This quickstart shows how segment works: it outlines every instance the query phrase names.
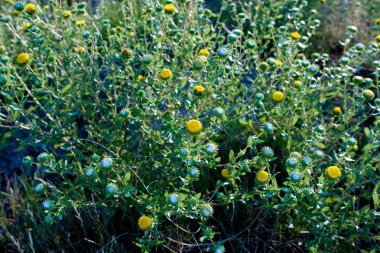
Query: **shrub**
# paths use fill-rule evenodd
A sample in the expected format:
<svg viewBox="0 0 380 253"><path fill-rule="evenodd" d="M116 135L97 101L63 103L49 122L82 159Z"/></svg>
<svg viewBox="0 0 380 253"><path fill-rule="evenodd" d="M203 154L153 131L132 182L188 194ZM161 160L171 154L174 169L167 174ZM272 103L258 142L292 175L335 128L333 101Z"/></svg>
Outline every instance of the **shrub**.
<svg viewBox="0 0 380 253"><path fill-rule="evenodd" d="M127 1L109 2L95 14L88 13L83 2L63 9L55 0L44 6L37 3L5 4L1 7L1 116L2 126L28 133L28 137L18 140L24 146L42 146L46 151L35 157L26 157L23 161L24 170L32 170L34 177L31 186L24 178L23 193L12 191L5 195L2 227L8 244L27 251L63 250L112 251L122 252L139 248L143 251L205 251L223 252L227 248L291 251L353 251L364 249L374 252L378 241L378 213L380 124L379 117L379 88L380 62L373 60L370 75L362 77L356 70L362 63L362 59L376 59L379 55L379 47L374 36L371 42L363 44L351 43L357 31L356 27L347 27L344 54L340 62L334 63L327 54L310 52L310 40L316 33L320 24L317 11L307 9L307 1L222 1L219 12L210 12L201 0L173 1L164 2L146 1Z"/></svg>

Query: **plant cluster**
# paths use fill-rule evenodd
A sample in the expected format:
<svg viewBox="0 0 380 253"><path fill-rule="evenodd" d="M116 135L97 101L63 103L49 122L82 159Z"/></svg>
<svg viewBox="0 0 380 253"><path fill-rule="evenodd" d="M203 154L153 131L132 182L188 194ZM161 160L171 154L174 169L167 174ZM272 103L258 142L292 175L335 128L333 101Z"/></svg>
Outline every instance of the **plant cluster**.
<svg viewBox="0 0 380 253"><path fill-rule="evenodd" d="M210 251L220 253L230 248L270 251L277 247L283 251L338 252L364 249L375 253L379 239L380 117L379 81L380 73L379 48L380 36L374 32L370 43L355 43L358 27L347 26L343 54L338 62L333 62L328 54L312 52L311 39L317 34L321 21L315 9L308 9L308 0L221 1L217 13L207 9L203 0L129 1L107 1L100 6L96 14L88 13L86 3L78 3L70 8L59 1L50 1L46 6L34 1L8 1L0 6L0 112L1 126L15 133L26 132L28 137L18 140L22 146L41 147L46 151L36 157L26 156L22 161L23 169L33 172L33 180L23 185L23 193L10 192L4 195L0 235L4 235L4 243L28 252L48 249L77 250L84 247L90 250L120 251L139 248L143 251ZM366 74L359 72L364 58L372 64ZM71 236L60 235L51 231L61 231Z"/></svg>

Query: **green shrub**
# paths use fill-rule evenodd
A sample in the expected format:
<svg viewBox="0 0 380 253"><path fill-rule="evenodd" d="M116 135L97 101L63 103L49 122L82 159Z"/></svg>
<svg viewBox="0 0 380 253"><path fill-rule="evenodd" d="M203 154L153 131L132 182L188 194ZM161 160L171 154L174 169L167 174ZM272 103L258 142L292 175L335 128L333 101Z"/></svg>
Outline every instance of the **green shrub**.
<svg viewBox="0 0 380 253"><path fill-rule="evenodd" d="M205 9L203 0L168 1L164 3L152 1L121 1L104 3L96 15L87 12L85 3L76 4L70 10L52 1L48 5L8 3L1 6L1 125L28 133L28 138L20 139L21 146L42 146L46 152L22 159L23 167L35 175L31 185L23 178L20 191L10 185L3 198L2 229L4 247L15 247L20 251L96 251L123 252L127 250L156 251L213 251L218 253L230 248L269 251L276 249L283 251L339 252L363 250L375 252L379 237L379 172L380 120L379 80L380 70L379 46L374 36L369 43L353 43L358 28L349 25L345 31L344 54L337 64L331 61L329 55L312 51L310 41L317 32L320 22L317 11L309 9L307 1L290 0L272 1L222 1L220 10ZM369 76L362 76L357 71L364 59L372 59Z"/></svg>

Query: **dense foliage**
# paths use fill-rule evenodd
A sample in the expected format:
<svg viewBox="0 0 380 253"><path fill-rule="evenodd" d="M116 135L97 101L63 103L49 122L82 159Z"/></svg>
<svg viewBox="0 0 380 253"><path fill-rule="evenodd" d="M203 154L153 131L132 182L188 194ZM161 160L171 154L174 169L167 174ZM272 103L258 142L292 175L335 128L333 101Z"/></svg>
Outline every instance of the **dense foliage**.
<svg viewBox="0 0 380 253"><path fill-rule="evenodd" d="M2 205L0 235L4 249L25 252L59 251L80 252L171 251L210 251L309 252L375 252L379 245L380 111L379 87L380 67L379 55L380 21L369 17L373 27L369 42L358 43L358 28L351 25L346 27L341 59L333 62L328 54L314 51L321 17L305 0L220 1L210 11L202 0L156 1L104 1L94 15L84 2L68 6L60 1L50 1L45 5L36 1L6 1L1 4L0 21L0 94L1 126L15 136L26 135L18 140L22 147L32 147L45 150L36 157L27 156L21 161L25 173L8 186L1 198Z"/></svg>

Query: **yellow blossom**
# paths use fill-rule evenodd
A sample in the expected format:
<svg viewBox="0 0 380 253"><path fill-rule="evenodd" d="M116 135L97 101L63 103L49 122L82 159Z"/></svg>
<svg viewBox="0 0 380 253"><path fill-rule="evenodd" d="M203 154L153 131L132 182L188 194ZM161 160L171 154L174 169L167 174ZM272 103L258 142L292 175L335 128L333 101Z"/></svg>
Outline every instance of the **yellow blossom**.
<svg viewBox="0 0 380 253"><path fill-rule="evenodd" d="M188 131L193 134L199 133L201 131L202 127L202 125L200 121L196 120L193 119L188 121L186 126Z"/></svg>
<svg viewBox="0 0 380 253"><path fill-rule="evenodd" d="M224 178L228 178L230 176L228 170L227 169L223 169L221 172L221 174Z"/></svg>
<svg viewBox="0 0 380 253"><path fill-rule="evenodd" d="M202 55L205 56L209 56L210 55L210 51L209 53L208 49L202 49L198 52Z"/></svg>
<svg viewBox="0 0 380 253"><path fill-rule="evenodd" d="M194 87L194 93L197 95L203 95L205 91L205 88L202 86L198 85Z"/></svg>
<svg viewBox="0 0 380 253"><path fill-rule="evenodd" d="M35 13L36 11L36 6L34 4L30 3L26 5L25 10L27 13L31 15Z"/></svg>
<svg viewBox="0 0 380 253"><path fill-rule="evenodd" d="M170 69L165 68L165 69L162 70L160 74L161 78L165 79L169 79L172 75L172 73Z"/></svg>
<svg viewBox="0 0 380 253"><path fill-rule="evenodd" d="M292 34L291 32L291 37L296 40L297 40L302 36L297 32L293 32Z"/></svg>
<svg viewBox="0 0 380 253"><path fill-rule="evenodd" d="M341 176L341 172L340 169L336 166L331 166L329 167L328 167L326 171L329 178L332 179L336 179L340 177Z"/></svg>
<svg viewBox="0 0 380 253"><path fill-rule="evenodd" d="M17 60L16 58L17 63L22 64L24 64L28 62L30 57L29 56L27 53L22 53L18 55Z"/></svg>
<svg viewBox="0 0 380 253"><path fill-rule="evenodd" d="M265 171L264 170L260 170L257 174L256 177L257 181L261 182L259 183L263 183L267 182L268 178L269 178L269 174Z"/></svg>
<svg viewBox="0 0 380 253"><path fill-rule="evenodd" d="M339 107L334 107L333 109L333 113L337 115L340 115L341 113L341 108Z"/></svg>
<svg viewBox="0 0 380 253"><path fill-rule="evenodd" d="M280 91L276 91L273 95L273 99L277 102L281 102L284 98L284 94Z"/></svg>
<svg viewBox="0 0 380 253"><path fill-rule="evenodd" d="M71 16L72 14L70 10L65 10L63 13L63 17L66 18L72 17Z"/></svg>
<svg viewBox="0 0 380 253"><path fill-rule="evenodd" d="M79 20L75 22L76 26L84 26L86 24L85 20Z"/></svg>
<svg viewBox="0 0 380 253"><path fill-rule="evenodd" d="M164 7L164 9L165 13L170 14L174 13L175 9L175 6L172 4L166 4Z"/></svg>
<svg viewBox="0 0 380 253"><path fill-rule="evenodd" d="M151 218L147 216L144 215L140 217L138 221L138 225L140 229L145 230L152 227L152 218Z"/></svg>

